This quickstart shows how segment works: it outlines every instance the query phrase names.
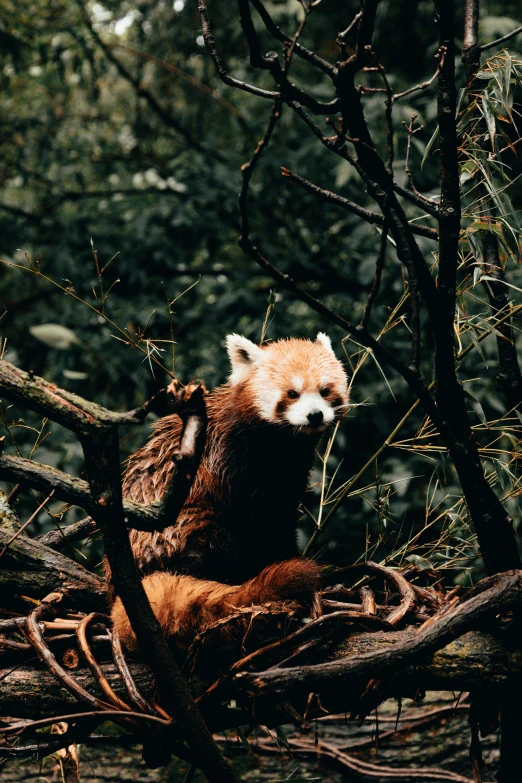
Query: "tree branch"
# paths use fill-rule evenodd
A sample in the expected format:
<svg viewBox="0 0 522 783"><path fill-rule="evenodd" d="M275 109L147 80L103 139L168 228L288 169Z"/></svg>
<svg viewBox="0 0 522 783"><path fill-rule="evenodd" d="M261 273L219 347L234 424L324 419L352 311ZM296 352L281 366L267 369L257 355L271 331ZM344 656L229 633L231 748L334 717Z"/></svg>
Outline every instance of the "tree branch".
<svg viewBox="0 0 522 783"><path fill-rule="evenodd" d="M279 97L279 92L268 91L230 77L225 68L218 53L214 38L211 31L205 0L198 0L198 9L201 19L203 36L219 77L224 83L265 99L275 100Z"/></svg>
<svg viewBox="0 0 522 783"><path fill-rule="evenodd" d="M55 490L55 498L80 507L92 516L96 515L97 507L93 498L87 481L69 475L54 468L22 458L3 454L0 458L0 479L10 482L20 483L45 493ZM172 523L168 519L164 519L158 506L144 506L129 500L124 500L124 512L128 528L150 531L162 529ZM53 531L52 536L60 535L59 531Z"/></svg>
<svg viewBox="0 0 522 783"><path fill-rule="evenodd" d="M235 676L238 688L253 697L268 693L307 693L329 688L338 688L368 677L387 677L433 654L487 618L494 617L498 612L517 607L522 599L522 571L509 571L492 579L484 580L482 591L470 597L455 608L439 617L429 621L409 639L390 645L388 650L351 656L344 661L336 661L310 666L293 667L285 669L274 668L262 673L241 673Z"/></svg>
<svg viewBox="0 0 522 783"><path fill-rule="evenodd" d="M340 207L351 213L356 215L371 224L382 226L384 225L384 219L383 215L365 208L331 191L319 187L306 179L284 167L281 167L282 175L291 181L295 182L308 191L318 196L325 201ZM415 234L429 238L436 241L438 238L438 233L436 229L421 225L410 223L411 230Z"/></svg>
<svg viewBox="0 0 522 783"><path fill-rule="evenodd" d="M287 35L276 25L260 0L249 0L258 13L268 31L278 40L287 46L291 44L292 38ZM296 41L294 49L296 55L307 61L332 78L336 75L336 68L330 63L309 50Z"/></svg>
<svg viewBox="0 0 522 783"><path fill-rule="evenodd" d="M138 409L125 413L115 413L93 402L88 401L76 395L59 388L30 372L26 372L4 360L0 360L0 391L5 398L18 405L29 408L39 414L55 421L79 435L90 430L92 426L142 424L149 410L148 403Z"/></svg>
<svg viewBox="0 0 522 783"><path fill-rule="evenodd" d="M506 42L516 36L522 32L522 25L514 30L507 34L495 40L481 46L480 47L480 51L486 51L494 47Z"/></svg>

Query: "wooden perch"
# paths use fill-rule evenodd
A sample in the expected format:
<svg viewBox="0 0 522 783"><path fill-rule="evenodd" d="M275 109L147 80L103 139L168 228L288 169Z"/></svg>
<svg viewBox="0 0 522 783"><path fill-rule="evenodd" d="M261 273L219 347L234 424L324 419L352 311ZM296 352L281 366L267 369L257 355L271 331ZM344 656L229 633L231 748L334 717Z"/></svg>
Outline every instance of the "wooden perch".
<svg viewBox="0 0 522 783"><path fill-rule="evenodd" d="M0 559L0 590L2 594L2 604L4 608L8 607L17 596L28 596L33 599L42 598L54 591L67 592L70 601L79 609L106 608L106 582L73 561L25 535L14 536L19 526L18 518L7 503L4 493L0 489L0 550L3 554Z"/></svg>
<svg viewBox="0 0 522 783"><path fill-rule="evenodd" d="M88 432L90 428L97 426L139 424L143 422L148 412L147 404L136 410L124 413L115 413L93 402L88 401L76 395L59 388L30 372L26 372L3 359L0 363L0 388L3 397L24 408L28 408L64 426L77 434Z"/></svg>
<svg viewBox="0 0 522 783"><path fill-rule="evenodd" d="M47 493L54 489L54 498L79 506L95 518L97 511L96 505L91 494L88 482L84 480L67 474L55 468L22 458L3 454L0 458L0 479L15 483L22 483L26 486ZM164 519L158 503L148 507L131 501L125 500L123 504L126 523L129 528L148 531L161 530L170 523L168 518Z"/></svg>
<svg viewBox="0 0 522 783"><path fill-rule="evenodd" d="M338 689L361 679L394 675L435 652L467 631L499 613L520 606L522 598L522 571L511 571L484 580L466 596L462 603L451 609L445 607L439 615L429 619L415 634L376 654L363 654L316 665L285 668L275 668L263 673L240 672L235 678L239 688L254 697L267 693L309 693L331 688Z"/></svg>
<svg viewBox="0 0 522 783"><path fill-rule="evenodd" d="M2 593L2 602L5 607L15 595L36 598L44 598L49 592L60 591L67 592L69 600L79 609L88 608L106 609L106 585L104 580L90 572L70 559L25 536L20 536L7 547L0 564L0 589ZM7 545L12 535L0 529L0 549Z"/></svg>
<svg viewBox="0 0 522 783"><path fill-rule="evenodd" d="M413 696L417 689L467 690L486 682L499 687L522 682L522 659L519 652L498 634L472 631L452 642L420 663L402 670L390 688L389 696ZM33 719L43 715L57 715L89 709L87 705L80 705L69 692L57 684L53 676L46 671L26 665L10 671L11 667L0 669L0 714L10 714L22 718ZM401 631L362 633L354 635L337 647L329 656L336 662L348 662L362 655L379 657L390 653L397 644L413 639L416 633L413 629ZM214 704L202 711L210 730L218 731L249 720L247 710L226 709ZM353 688L337 688L321 694L321 703L332 712L348 712L354 707L359 695ZM150 699L154 691L154 680L147 666L141 663L131 663L130 669L140 692ZM123 699L127 699L127 692L116 667L112 663L103 665L105 675L113 691ZM74 670L74 677L82 687L101 699L103 695L89 669ZM281 714L272 709L268 700L262 700L256 709L256 720L260 722L281 721ZM206 685L199 679L194 679L191 684L192 690L201 691ZM240 698L239 687L234 695Z"/></svg>

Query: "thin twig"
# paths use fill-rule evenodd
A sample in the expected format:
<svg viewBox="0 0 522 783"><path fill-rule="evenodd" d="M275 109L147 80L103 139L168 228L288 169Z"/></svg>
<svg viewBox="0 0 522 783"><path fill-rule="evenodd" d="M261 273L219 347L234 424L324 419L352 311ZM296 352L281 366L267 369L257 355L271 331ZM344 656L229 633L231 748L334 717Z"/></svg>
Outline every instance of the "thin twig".
<svg viewBox="0 0 522 783"><path fill-rule="evenodd" d="M47 497L38 507L22 526L18 529L0 552L0 559L4 555L6 551L10 546L24 531L38 515L54 494L54 490L53 489Z"/></svg>

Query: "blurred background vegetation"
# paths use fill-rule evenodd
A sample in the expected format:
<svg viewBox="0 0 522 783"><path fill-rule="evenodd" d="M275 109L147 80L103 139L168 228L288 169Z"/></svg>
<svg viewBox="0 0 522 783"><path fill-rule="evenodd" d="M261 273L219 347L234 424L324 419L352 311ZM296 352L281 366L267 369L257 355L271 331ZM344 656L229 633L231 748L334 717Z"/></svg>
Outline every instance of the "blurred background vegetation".
<svg viewBox="0 0 522 783"><path fill-rule="evenodd" d="M355 475L389 435L414 400L403 382L350 342L341 343L345 335L278 286L237 248L240 169L265 131L271 104L219 83L204 45L196 4L188 0L109 0L81 5L71 0L2 0L0 15L0 253L0 327L7 359L69 390L118 410L136 408L170 380L155 358L184 382L199 376L211 388L227 378L224 336L234 330L258 342L270 301L267 339L328 332L351 374L363 358L352 385L353 407L337 434L325 474L335 477L329 497ZM252 232L271 261L336 311L358 322L370 287L380 238L376 228L300 189L281 176L281 165L364 206L370 203L348 163L330 155L290 112L285 113L257 170L251 190ZM365 556L445 569L449 582L473 578L482 572L465 515L446 455L416 448L409 442L386 451L346 496L315 551L325 561L343 564ZM433 75L437 40L432 2L383 0L379 7L374 47L396 93ZM8 449L75 474L82 471L81 447L69 433L2 403L1 422L8 435ZM435 129L435 86L402 100L395 108L395 176L405 185L406 125L415 111L423 128L412 139L411 165L418 189L435 197L438 186L438 157L435 143L421 168L421 161ZM494 335L466 358L465 373L474 425L505 413L495 379L497 363ZM234 4L212 2L209 8L219 49L232 75L272 89L269 77L253 73ZM405 290L401 269L391 252L371 322L376 334L393 313L387 346L400 353L409 335L398 304ZM331 61L337 60L336 37L358 9L326 0L305 28L305 45ZM482 2L481 43L505 34L518 25L518 2ZM372 132L384 152L387 138L382 94L367 94L364 103ZM290 34L297 28L302 8L296 0L266 3L276 22ZM296 59L292 73L319 100L330 100L328 81ZM34 534L78 517L80 513L53 502L33 523ZM102 555L96 536L70 552L93 567ZM123 459L147 437L148 427L122 436ZM308 509L317 518L322 464L318 458ZM502 493L503 469L511 457L499 454L487 466ZM414 437L423 419L417 410L394 441ZM21 494L17 509L27 519L41 498ZM510 196L516 209L521 196L513 153ZM314 525L305 513L299 541L304 548ZM510 283L522 285L517 264L508 258ZM484 296L467 305L467 312L487 312ZM430 239L418 238L427 257L437 247ZM510 483L510 510L517 515L517 494ZM522 37L509 43L512 55L522 51ZM428 331L423 336L423 351L429 356L431 343ZM400 550L417 533L416 546ZM458 84L465 82L459 61Z"/></svg>

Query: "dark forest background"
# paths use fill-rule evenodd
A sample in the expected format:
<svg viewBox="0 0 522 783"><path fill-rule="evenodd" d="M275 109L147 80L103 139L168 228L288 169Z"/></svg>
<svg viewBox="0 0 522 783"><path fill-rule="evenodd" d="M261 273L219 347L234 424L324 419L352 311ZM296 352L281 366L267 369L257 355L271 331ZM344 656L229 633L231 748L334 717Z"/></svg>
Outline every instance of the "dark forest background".
<svg viewBox="0 0 522 783"><path fill-rule="evenodd" d="M204 44L199 17L193 1L75 3L70 0L2 0L0 14L0 287L0 331L7 360L114 410L134 409L168 383L169 375L156 360L185 382L197 376L210 388L225 380L228 368L223 342L226 333L237 332L259 342L265 324L267 340L290 336L314 337L318 330L327 331L352 377L352 408L337 434L325 472L330 500L379 448L414 401L404 382L334 327L276 284L238 248L240 168L264 133L271 106L262 100L219 83ZM370 202L347 162L328 154L289 111L285 112L256 172L251 189L252 232L278 267L340 314L358 322L371 285L380 236L376 228L296 187L280 174L283 166L364 206ZM339 506L313 553L338 565L367 557L442 569L450 581L470 582L483 572L450 464L435 442L416 438L423 417L417 411ZM379 6L374 47L396 93L432 77L437 41L432 2L384 0ZM405 185L406 125L415 111L423 128L412 137L411 166L418 189L436 197L439 184L437 143L424 153L436 127L435 86L402 100L395 108L395 177ZM71 434L2 402L0 418L9 450L76 474L82 471L81 448ZM466 358L465 377L473 423L480 427L506 412L495 380L497 357L493 334ZM273 89L269 77L253 73L233 3L212 3L212 22L220 52L233 76ZM409 338L401 307L405 281L392 253L371 322L375 333L391 318L386 345L399 353ZM305 26L306 46L335 63L335 37L357 9L326 0ZM518 444L505 433L502 448L488 456L487 469L517 520L519 489L508 468ZM482 43L510 32L520 22L517 2L483 2L480 37ZM291 75L319 100L329 100L327 79L296 58ZM386 139L383 94L365 95L366 115L374 137L384 150ZM33 523L33 533L79 517L81 513L51 502ZM266 3L275 21L288 32L296 30L302 8L296 1ZM81 562L95 566L103 555L96 535L73 548ZM321 493L322 464L319 456L307 508L317 519ZM122 433L122 457L130 455L147 435L148 427ZM483 293L460 303L463 321L486 312ZM516 150L512 151L510 197L516 211L521 200ZM25 520L43 498L19 498L17 510ZM522 286L518 265L506 255L511 285ZM304 512L300 542L304 549L314 525ZM430 239L417 238L426 255L436 250ZM514 57L522 50L521 37L508 44ZM423 351L429 358L431 336L423 331ZM457 79L461 87L466 80L459 61Z"/></svg>

